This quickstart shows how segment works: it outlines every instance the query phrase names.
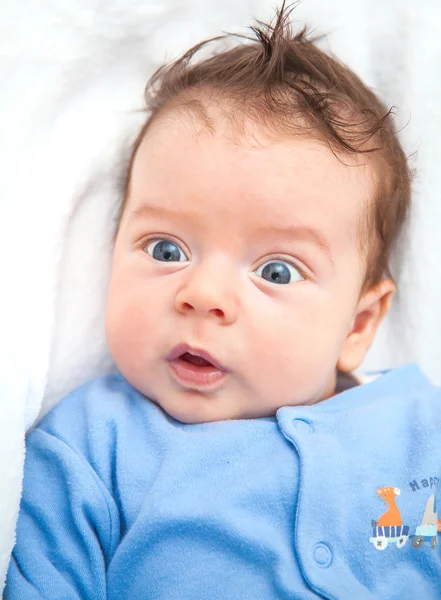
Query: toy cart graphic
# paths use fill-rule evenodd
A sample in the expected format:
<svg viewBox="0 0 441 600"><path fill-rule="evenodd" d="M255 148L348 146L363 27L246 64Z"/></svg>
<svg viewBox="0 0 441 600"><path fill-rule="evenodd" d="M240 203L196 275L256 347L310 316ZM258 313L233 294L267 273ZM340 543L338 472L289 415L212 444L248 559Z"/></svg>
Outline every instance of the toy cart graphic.
<svg viewBox="0 0 441 600"><path fill-rule="evenodd" d="M437 505L435 496L433 493L429 498L426 504L425 512L424 513L421 524L416 527L415 535L410 536L413 548L421 548L425 542L430 542L432 549L436 548L438 541L437 536L438 526Z"/></svg>
<svg viewBox="0 0 441 600"><path fill-rule="evenodd" d="M369 540L377 550L383 550L390 544L395 543L397 548L402 548L406 543L409 537L409 526L395 525L397 526L378 526L376 521L372 520L373 534Z"/></svg>
<svg viewBox="0 0 441 600"><path fill-rule="evenodd" d="M430 543L432 549L436 548L438 541L438 521L436 497L433 493L427 501L423 517L421 523L416 527L415 534L409 536L409 526L396 525L384 526L379 526L377 521L372 520L373 535L369 540L377 550L383 550L390 544L395 543L397 548L402 548L406 543L411 538L412 548L421 548L426 542Z"/></svg>

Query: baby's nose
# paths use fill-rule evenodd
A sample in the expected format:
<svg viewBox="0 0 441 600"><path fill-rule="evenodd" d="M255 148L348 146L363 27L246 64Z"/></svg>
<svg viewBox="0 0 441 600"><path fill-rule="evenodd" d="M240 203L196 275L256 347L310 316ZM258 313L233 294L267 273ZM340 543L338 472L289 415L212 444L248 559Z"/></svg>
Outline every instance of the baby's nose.
<svg viewBox="0 0 441 600"><path fill-rule="evenodd" d="M186 282L177 293L175 301L175 306L178 311L183 314L194 314L213 318L226 325L234 322L237 317L239 303L238 296L230 277L219 271L214 272L197 266Z"/></svg>

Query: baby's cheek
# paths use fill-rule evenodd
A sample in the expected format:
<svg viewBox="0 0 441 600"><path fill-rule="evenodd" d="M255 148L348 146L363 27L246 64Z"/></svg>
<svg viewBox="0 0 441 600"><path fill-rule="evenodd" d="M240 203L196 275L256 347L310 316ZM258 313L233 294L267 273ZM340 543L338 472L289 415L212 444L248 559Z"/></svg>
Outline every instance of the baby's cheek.
<svg viewBox="0 0 441 600"><path fill-rule="evenodd" d="M333 360L337 343L336 328L332 322L334 318L324 302L314 301L310 297L307 302L296 301L287 309L275 311L265 319L258 320L259 327L254 330L255 338L252 345L254 356L271 371L277 371L289 378L294 368L296 380L299 376L299 372L303 373L302 377L307 379L309 371L314 372L318 363L328 360Z"/></svg>
<svg viewBox="0 0 441 600"><path fill-rule="evenodd" d="M116 363L121 362L132 361L139 353L140 348L146 343L145 341L149 336L151 325L147 306L140 305L137 301L135 296L119 293L114 294L110 293L107 305L106 314L106 335L109 348L112 355Z"/></svg>

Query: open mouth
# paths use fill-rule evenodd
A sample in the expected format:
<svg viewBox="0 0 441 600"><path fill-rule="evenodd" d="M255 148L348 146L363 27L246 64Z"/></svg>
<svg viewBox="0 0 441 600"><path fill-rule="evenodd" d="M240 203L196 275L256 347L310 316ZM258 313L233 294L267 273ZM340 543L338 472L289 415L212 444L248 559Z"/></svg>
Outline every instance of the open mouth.
<svg viewBox="0 0 441 600"><path fill-rule="evenodd" d="M194 355L188 352L186 352L180 356L179 359L197 366L206 367L204 366L215 367L212 363L205 359L199 356Z"/></svg>
<svg viewBox="0 0 441 600"><path fill-rule="evenodd" d="M184 387L194 389L204 389L211 388L225 377L227 372L220 364L205 351L199 350L194 350L186 345L178 345L167 357L171 372L174 378Z"/></svg>

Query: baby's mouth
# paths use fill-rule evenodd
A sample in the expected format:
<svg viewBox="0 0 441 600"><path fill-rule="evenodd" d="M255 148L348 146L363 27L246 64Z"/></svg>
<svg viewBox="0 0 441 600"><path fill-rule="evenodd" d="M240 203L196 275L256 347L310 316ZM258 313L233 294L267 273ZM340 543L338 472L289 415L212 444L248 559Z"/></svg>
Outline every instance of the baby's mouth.
<svg viewBox="0 0 441 600"><path fill-rule="evenodd" d="M197 366L202 366L200 367L209 366L214 367L214 365L210 362L199 356L194 355L188 352L186 352L180 356L179 359L183 361L188 362Z"/></svg>
<svg viewBox="0 0 441 600"><path fill-rule="evenodd" d="M183 387L197 390L210 389L220 382L227 374L226 369L212 357L209 353L204 350L194 349L185 344L180 344L171 351L167 357L170 369L173 376Z"/></svg>
<svg viewBox="0 0 441 600"><path fill-rule="evenodd" d="M194 365L202 368L207 367L211 367L220 371L227 371L227 369L213 357L211 355L208 351L191 347L187 344L183 343L174 347L172 351L166 356L166 359L171 362L179 360L185 363Z"/></svg>

